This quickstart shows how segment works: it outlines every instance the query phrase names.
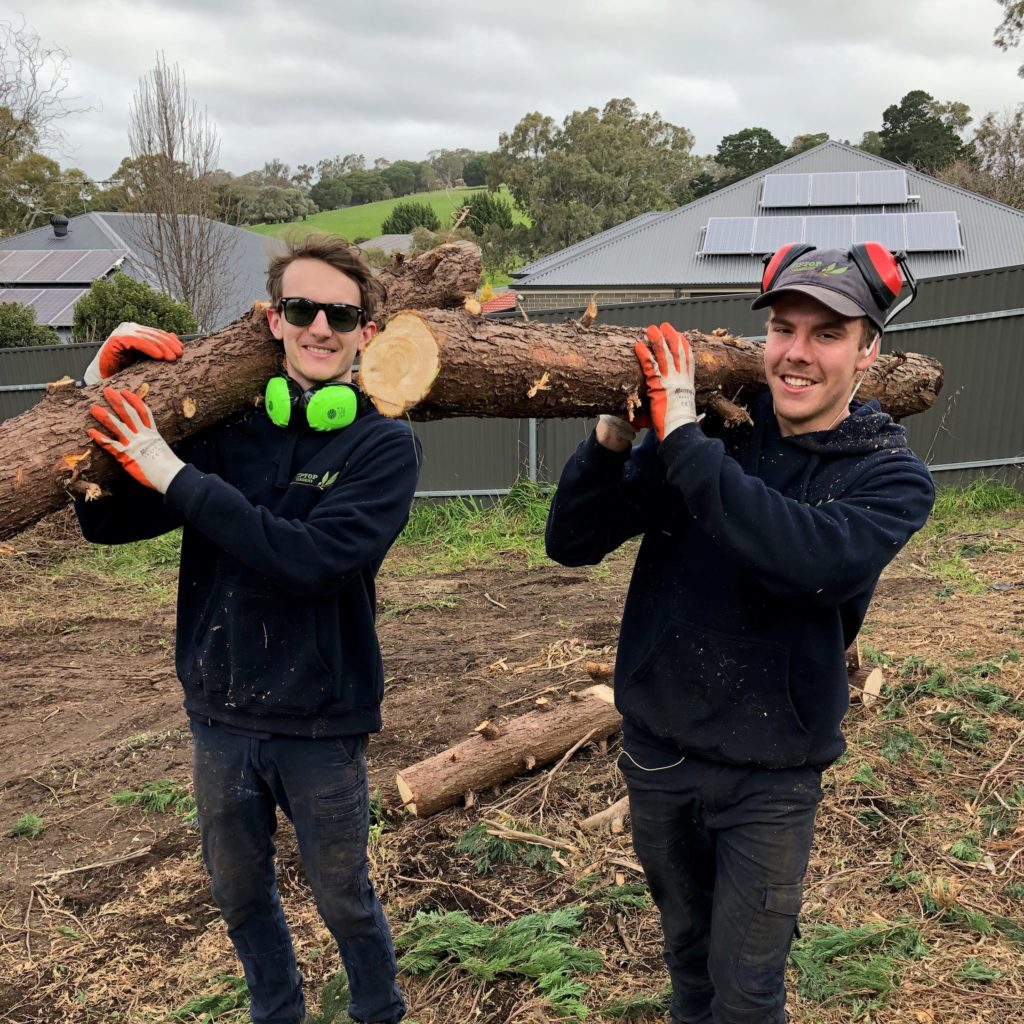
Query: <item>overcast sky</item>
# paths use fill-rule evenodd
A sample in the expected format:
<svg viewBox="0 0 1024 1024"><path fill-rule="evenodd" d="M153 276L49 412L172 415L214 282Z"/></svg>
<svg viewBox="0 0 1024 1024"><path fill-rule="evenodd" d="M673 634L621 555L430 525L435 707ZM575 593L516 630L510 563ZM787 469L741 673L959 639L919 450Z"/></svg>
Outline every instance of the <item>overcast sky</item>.
<svg viewBox="0 0 1024 1024"><path fill-rule="evenodd" d="M207 109L222 138L220 166L238 175L276 157L292 166L357 151L368 159L424 159L429 150L447 148L495 149L500 131L510 131L523 115L536 109L560 122L568 113L624 96L695 133L697 153L713 153L723 135L761 125L787 143L797 134L821 131L856 142L864 131L880 129L882 111L912 89L925 89L937 99L966 101L976 116L1024 101L1024 81L1016 76L1024 48L1002 53L991 44L1002 10L995 0L519 0L510 4L417 0L243 0L0 0L0 18L19 21L19 10L43 41L69 50L73 105L95 108L65 121L66 144L52 156L98 179L111 175L127 152L128 101L161 52L184 70L191 95Z"/></svg>

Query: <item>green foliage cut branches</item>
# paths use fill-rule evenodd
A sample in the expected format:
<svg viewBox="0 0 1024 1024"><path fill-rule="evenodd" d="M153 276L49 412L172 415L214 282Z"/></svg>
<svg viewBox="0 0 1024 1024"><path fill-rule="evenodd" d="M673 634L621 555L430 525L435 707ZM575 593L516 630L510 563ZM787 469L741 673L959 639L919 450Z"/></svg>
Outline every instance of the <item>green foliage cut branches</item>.
<svg viewBox="0 0 1024 1024"><path fill-rule="evenodd" d="M420 911L395 938L396 949L404 952L400 959L401 968L411 974L422 975L461 970L478 979L491 982L499 975L517 975L534 979L541 994L560 1016L582 1018L588 1013L580 999L587 993L587 986L577 977L597 971L603 962L600 952L579 948L573 940L580 932L581 907L569 907L546 913L529 914L501 927L478 924L463 912L441 913Z"/></svg>
<svg viewBox="0 0 1024 1024"><path fill-rule="evenodd" d="M822 924L794 943L789 959L799 972L798 989L804 998L823 1004L848 1004L856 1016L881 1006L887 994L899 980L900 972L908 961L924 956L927 950L918 930L909 923L871 924L847 930L831 924Z"/></svg>
<svg viewBox="0 0 1024 1024"><path fill-rule="evenodd" d="M46 827L43 821L39 816L29 813L25 813L20 816L11 827L7 829L5 835L12 838L23 837L31 839L35 839L42 835Z"/></svg>

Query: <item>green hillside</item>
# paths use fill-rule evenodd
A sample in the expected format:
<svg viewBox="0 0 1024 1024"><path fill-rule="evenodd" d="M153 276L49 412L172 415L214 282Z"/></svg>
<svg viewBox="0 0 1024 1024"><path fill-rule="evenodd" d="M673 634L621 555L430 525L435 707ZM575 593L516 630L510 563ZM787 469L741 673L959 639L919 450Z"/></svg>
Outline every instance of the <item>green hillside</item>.
<svg viewBox="0 0 1024 1024"><path fill-rule="evenodd" d="M433 206L443 227L450 225L453 211L461 207L467 197L483 188L460 187L423 193L320 213L301 221L270 224L251 225L250 230L265 235L294 234L301 236L313 231L324 231L342 236L350 240L363 237L372 238L381 234L381 226L396 205L401 202L423 202ZM529 223L528 219L513 207L513 214L517 222Z"/></svg>

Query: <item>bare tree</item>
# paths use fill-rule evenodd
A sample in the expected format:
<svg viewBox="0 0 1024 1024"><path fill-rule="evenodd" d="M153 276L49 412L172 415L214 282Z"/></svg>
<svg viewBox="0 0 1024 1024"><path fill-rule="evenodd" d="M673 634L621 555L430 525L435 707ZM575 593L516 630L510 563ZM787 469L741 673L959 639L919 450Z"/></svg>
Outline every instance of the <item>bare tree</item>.
<svg viewBox="0 0 1024 1024"><path fill-rule="evenodd" d="M146 215L138 218L134 231L136 243L151 257L161 288L189 305L203 329L210 329L216 323L230 289L232 253L235 241L231 227L217 221L216 170L219 153L219 136L207 113L190 97L183 72L177 64L169 66L161 53L149 75L142 79L130 105L128 137L132 157L137 163L139 189L133 210Z"/></svg>
<svg viewBox="0 0 1024 1024"><path fill-rule="evenodd" d="M62 48L44 45L36 34L23 23L17 25L10 21L0 21L0 160L9 161L23 156L40 144L58 142L62 134L55 123L68 115L81 112L66 105L65 95L68 84L70 54Z"/></svg>

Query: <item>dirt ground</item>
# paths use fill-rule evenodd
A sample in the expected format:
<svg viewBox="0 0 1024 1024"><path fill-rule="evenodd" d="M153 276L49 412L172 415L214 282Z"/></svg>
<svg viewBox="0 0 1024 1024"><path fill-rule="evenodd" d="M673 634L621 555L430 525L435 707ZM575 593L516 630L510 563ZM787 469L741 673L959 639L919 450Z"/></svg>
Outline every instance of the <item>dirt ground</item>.
<svg viewBox="0 0 1024 1024"><path fill-rule="evenodd" d="M112 795L164 778L189 786L190 742L173 667L173 605L154 605L140 583L84 575L74 567L82 545L69 521L59 516L18 537L0 556L0 834L26 813L46 823L39 837L0 835L0 1022L146 1022L205 1019L197 1013L169 1017L197 996L229 989L236 962L206 887L196 832L177 815L111 805ZM1007 1022L1024 1017L1024 717L1012 705L1024 697L1018 652L1024 645L1024 516L984 536L948 538L904 552L884 576L861 638L900 690L906 714L890 714L893 692L869 709L855 703L846 722L851 751L829 774L806 892L804 934L819 922L848 928L908 920L921 932L926 950L903 964L891 991L820 1000L799 992L796 970L789 976L791 1021L830 1024L857 1016L876 1022ZM614 766L618 745L584 747L540 790L541 768L461 808L421 821L402 814L393 780L396 771L467 736L479 722L522 714L541 694L556 702L590 682L582 668L587 659L612 661L631 557L627 550L596 570L524 565L521 559L448 574L411 572L401 551L390 557L380 580L380 628L387 678L384 731L370 743L371 786L381 788L387 820L371 848L375 880L396 932L419 910L461 910L492 924L563 906L585 907L580 943L603 953L603 967L585 978L592 1019L666 1020L656 912L597 898L613 886L640 882L627 834L584 834L578 822L624 793ZM481 981L460 970L402 978L413 1019L423 1024L558 1020L531 980L515 975ZM288 827L280 831L280 883L313 1010L340 965L313 908ZM556 873L520 864L481 875L454 845L471 825L484 819L527 825L569 846ZM958 679L981 680L1009 696L983 707L926 684L934 665ZM949 578L935 564L954 549L974 575L974 587ZM949 852L964 836L974 836L981 856L972 861ZM970 715L988 729L984 742L965 730ZM903 736L905 756L890 757L892 736ZM233 1010L220 1020L248 1019Z"/></svg>

